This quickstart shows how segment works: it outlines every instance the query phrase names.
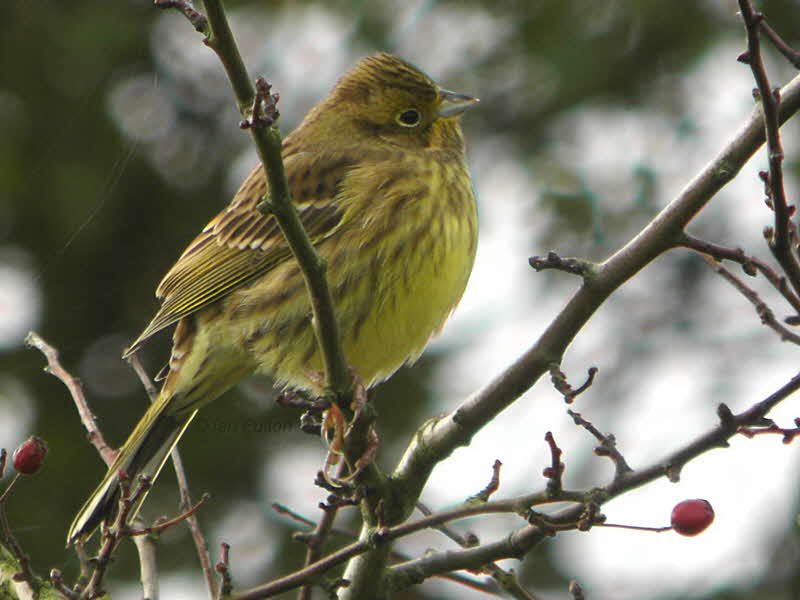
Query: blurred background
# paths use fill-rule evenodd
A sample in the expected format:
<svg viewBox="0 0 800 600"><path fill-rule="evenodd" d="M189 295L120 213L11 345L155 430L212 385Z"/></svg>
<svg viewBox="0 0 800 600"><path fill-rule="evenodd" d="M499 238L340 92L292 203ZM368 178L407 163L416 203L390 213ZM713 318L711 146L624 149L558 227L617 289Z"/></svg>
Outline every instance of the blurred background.
<svg viewBox="0 0 800 600"><path fill-rule="evenodd" d="M752 109L750 70L735 61L745 46L735 0L690 1L544 0L492 2L227 2L234 31L252 75L263 74L280 93L281 127L286 134L358 58L378 50L390 50L416 63L445 87L481 97L482 104L463 119L482 223L476 267L464 300L449 324L414 367L403 370L375 392L382 445L378 463L391 470L418 424L481 388L535 341L580 282L562 273L534 273L527 258L549 250L601 261L635 234L718 152ZM119 355L155 312L154 287L188 242L228 200L256 160L218 61L185 19L140 0L110 2L9 0L0 11L0 445L10 450L32 433L47 439L51 449L44 471L22 482L7 503L9 520L39 574L57 566L73 578L78 561L63 545L67 525L105 469L87 441L69 394L58 380L42 372L43 356L22 344L32 328L60 350L63 363L82 383L108 441L119 445L145 408L146 394ZM739 411L782 386L797 371L798 351L764 329L749 304L686 250L663 256L615 295L583 330L565 358L564 369L576 386L594 364L601 373L575 407L602 431L613 432L633 468L646 466L713 425L719 401ZM542 599L567 598L567 582L575 577L592 600L695 598L800 598L797 492L798 449L765 435L706 455L685 469L681 483L658 482L605 505L609 521L656 526L667 525L672 505L683 498L706 497L716 508L717 522L699 538L604 529L559 535L521 561L506 561ZM203 412L180 444L194 494L213 494L200 518L214 553L221 541L231 542L234 584L249 587L301 565L304 548L289 537L299 527L268 507L275 500L314 520L324 494L311 483L324 455L319 439L299 432L298 413L276 406L269 382L250 379ZM593 439L573 425L558 394L543 380L436 472L423 498L434 510L456 504L486 486L494 459L504 462L499 499L542 488L549 455L542 436L550 429L565 452L568 488L607 484L612 465L592 455ZM772 219L755 172L767 165L762 151L692 224L692 234L769 258L760 232ZM203 598L203 584L186 527L164 534L159 555L165 598ZM777 0L758 4L785 40L800 46L800 12L793 0ZM117 598L139 598L135 554L127 543L107 585ZM167 467L145 508L148 518L178 511L174 477ZM437 579L397 596L401 598L476 598L484 595ZM521 525L519 519L490 517L458 524L490 542ZM788 197L797 198L797 125L784 131ZM398 545L408 554L453 547L441 534L416 534ZM162 334L141 353L152 374L166 361L170 336ZM768 48L766 58L774 86L790 80L793 71ZM788 311L760 280L749 280L782 318ZM792 398L773 415L786 425L800 412ZM351 514L340 525L356 527Z"/></svg>

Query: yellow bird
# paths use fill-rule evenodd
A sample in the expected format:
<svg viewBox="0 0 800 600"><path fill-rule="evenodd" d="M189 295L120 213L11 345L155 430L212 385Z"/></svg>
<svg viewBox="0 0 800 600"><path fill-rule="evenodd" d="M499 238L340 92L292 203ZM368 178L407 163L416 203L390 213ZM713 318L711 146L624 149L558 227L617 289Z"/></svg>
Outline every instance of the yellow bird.
<svg viewBox="0 0 800 600"><path fill-rule="evenodd" d="M477 212L458 117L478 100L442 89L418 68L394 55L380 53L363 59L342 77L330 93L284 141L282 153L291 195L310 239L329 265L327 273L346 360L369 388L417 358L460 300L472 268L477 242ZM156 478L169 454L198 410L254 371L273 377L277 386L319 392L320 357L312 324L312 312L301 272L273 217L262 214L256 207L268 190L261 165L250 173L227 208L209 222L160 283L156 294L163 304L151 323L126 352L133 353L156 332L176 323L171 356L160 394L130 435L107 474L74 519L68 534L68 543L89 534L103 521L114 514L119 494L119 472L124 471L133 483L140 474Z"/></svg>

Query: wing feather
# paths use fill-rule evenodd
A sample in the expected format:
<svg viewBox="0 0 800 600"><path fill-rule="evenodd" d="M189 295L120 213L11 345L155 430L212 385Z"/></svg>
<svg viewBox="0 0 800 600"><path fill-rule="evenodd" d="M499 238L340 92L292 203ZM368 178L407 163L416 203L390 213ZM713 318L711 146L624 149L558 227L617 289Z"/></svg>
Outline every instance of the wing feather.
<svg viewBox="0 0 800 600"><path fill-rule="evenodd" d="M184 317L216 301L268 272L291 256L291 252L274 218L259 211L257 205L266 192L266 183L260 165L250 173L228 207L211 220L196 239L190 244L158 286L155 295L163 301L160 309L148 326L126 351L126 356L134 352L153 335ZM343 181L354 162L340 156L322 157L299 153L285 158L288 182L302 222L313 244L317 244L334 234L341 222L343 215L335 200ZM309 193L302 181L312 169L322 169L324 181Z"/></svg>

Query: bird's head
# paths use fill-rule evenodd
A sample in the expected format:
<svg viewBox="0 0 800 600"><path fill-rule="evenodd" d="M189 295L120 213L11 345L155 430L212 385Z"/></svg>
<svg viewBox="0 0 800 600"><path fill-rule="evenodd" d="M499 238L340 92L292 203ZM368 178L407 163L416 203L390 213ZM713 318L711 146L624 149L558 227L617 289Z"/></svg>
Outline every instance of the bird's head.
<svg viewBox="0 0 800 600"><path fill-rule="evenodd" d="M326 99L306 117L306 124L336 132L337 137L356 143L369 139L380 143L408 148L454 147L460 149L463 145L458 119L464 111L478 102L475 98L442 89L422 71L406 61L388 53L380 53L363 59L342 77Z"/></svg>

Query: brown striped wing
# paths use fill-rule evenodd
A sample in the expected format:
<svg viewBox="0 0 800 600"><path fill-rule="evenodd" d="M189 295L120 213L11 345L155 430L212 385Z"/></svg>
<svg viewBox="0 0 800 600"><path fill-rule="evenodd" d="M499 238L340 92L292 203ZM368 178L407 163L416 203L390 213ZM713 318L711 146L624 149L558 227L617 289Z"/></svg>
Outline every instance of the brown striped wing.
<svg viewBox="0 0 800 600"><path fill-rule="evenodd" d="M251 281L262 276L290 257L291 252L273 216L262 214L256 207L265 194L266 184L260 166L251 172L228 207L208 223L201 234L191 243L158 286L156 296L163 300L161 308L144 331L126 351L125 356L133 353L154 334L190 314L212 303ZM351 162L341 157L320 158L298 153L285 159L288 181L301 221L313 243L318 244L338 230L342 215L334 201Z"/></svg>

